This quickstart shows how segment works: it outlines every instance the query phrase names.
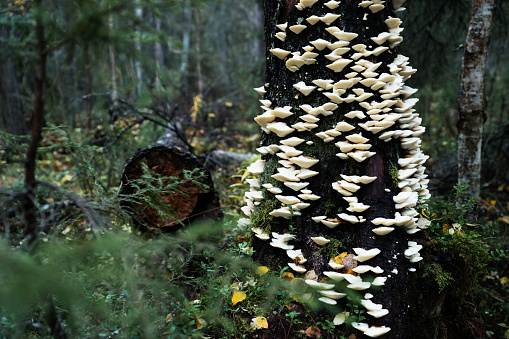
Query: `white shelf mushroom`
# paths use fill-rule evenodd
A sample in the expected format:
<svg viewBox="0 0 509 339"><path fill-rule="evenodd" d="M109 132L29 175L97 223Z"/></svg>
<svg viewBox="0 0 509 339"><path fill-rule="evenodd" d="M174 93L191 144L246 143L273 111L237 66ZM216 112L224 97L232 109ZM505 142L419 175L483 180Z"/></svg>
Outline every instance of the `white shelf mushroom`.
<svg viewBox="0 0 509 339"><path fill-rule="evenodd" d="M333 299L326 297L322 297L318 298L318 300L327 304L334 305L338 304L337 303L337 301Z"/></svg>
<svg viewBox="0 0 509 339"><path fill-rule="evenodd" d="M293 85L293 86L302 93L306 96L307 96L317 87L315 86L310 86L306 85L303 81L300 82Z"/></svg>
<svg viewBox="0 0 509 339"><path fill-rule="evenodd" d="M329 298L334 299L340 299L348 295L346 293L342 293L330 290L319 290L318 292L323 295Z"/></svg>
<svg viewBox="0 0 509 339"><path fill-rule="evenodd" d="M355 253L356 251L357 256L354 256L354 260L355 259L360 262L363 262L368 260L374 257L380 253L381 252L380 249L376 248L371 249L369 250L365 250L361 248L354 248Z"/></svg>
<svg viewBox="0 0 509 339"><path fill-rule="evenodd" d="M315 15L313 15L309 17L305 20L307 21L312 25L314 25L321 20L321 18Z"/></svg>
<svg viewBox="0 0 509 339"><path fill-rule="evenodd" d="M283 49L279 48L274 48L276 49L272 49L269 51L280 59L285 59L290 53L290 51L287 51Z"/></svg>
<svg viewBox="0 0 509 339"><path fill-rule="evenodd" d="M310 42L314 47L321 51L322 50L330 44L330 42L326 40L322 39L317 39L315 40Z"/></svg>
<svg viewBox="0 0 509 339"><path fill-rule="evenodd" d="M329 290L335 287L335 285L333 284L321 283L313 280L307 279L306 278L305 283L314 288L319 289Z"/></svg>
<svg viewBox="0 0 509 339"><path fill-rule="evenodd" d="M341 16L339 14L327 13L325 16L321 17L321 21L325 23L327 25L329 25Z"/></svg>
<svg viewBox="0 0 509 339"><path fill-rule="evenodd" d="M331 1L326 2L324 5L328 7L330 9L334 9L338 7L340 2L339 1L335 1L331 0Z"/></svg>
<svg viewBox="0 0 509 339"><path fill-rule="evenodd" d="M307 271L305 267L298 265L297 265L293 263L288 263L288 266L293 270L296 272L301 273L303 273Z"/></svg>
<svg viewBox="0 0 509 339"><path fill-rule="evenodd" d="M322 237L311 237L311 241L312 239L317 245L322 246L323 246L330 242L330 240L326 238Z"/></svg>
<svg viewBox="0 0 509 339"><path fill-rule="evenodd" d="M378 337L387 333L391 330L391 329L392 328L383 326L381 327L371 326L373 327L370 327L365 331L364 332L365 335L371 337Z"/></svg>
<svg viewBox="0 0 509 339"><path fill-rule="evenodd" d="M303 25L292 25L294 26L290 26L289 29L296 34L300 34L303 30L307 28L307 26Z"/></svg>

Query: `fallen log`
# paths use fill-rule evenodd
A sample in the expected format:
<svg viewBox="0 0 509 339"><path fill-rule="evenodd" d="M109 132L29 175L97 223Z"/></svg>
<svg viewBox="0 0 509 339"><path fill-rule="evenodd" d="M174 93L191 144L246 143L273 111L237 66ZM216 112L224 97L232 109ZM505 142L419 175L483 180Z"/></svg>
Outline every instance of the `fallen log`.
<svg viewBox="0 0 509 339"><path fill-rule="evenodd" d="M218 193L215 189L210 173L190 151L186 143L176 136L174 132L168 129L154 146L138 150L125 164L121 180L120 194L124 197L120 206L129 213L133 218L135 226L143 232L153 233L174 231L193 221L211 219L215 220L222 217ZM148 184L139 179L147 177L147 171L154 176L155 183L159 178L162 189L155 197L147 191L147 197L143 193ZM159 203L160 208L153 208ZM170 211L171 216L164 212Z"/></svg>

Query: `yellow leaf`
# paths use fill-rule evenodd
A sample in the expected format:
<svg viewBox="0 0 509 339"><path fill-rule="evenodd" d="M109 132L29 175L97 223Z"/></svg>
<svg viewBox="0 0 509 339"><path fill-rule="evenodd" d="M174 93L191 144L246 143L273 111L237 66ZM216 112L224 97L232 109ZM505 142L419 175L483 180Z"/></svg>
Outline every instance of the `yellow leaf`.
<svg viewBox="0 0 509 339"><path fill-rule="evenodd" d="M246 299L246 293L241 291L234 293L234 294L232 298L232 304L233 306L242 301Z"/></svg>
<svg viewBox="0 0 509 339"><path fill-rule="evenodd" d="M266 318L264 317L256 317L256 327L259 328L263 328L268 329L268 322Z"/></svg>
<svg viewBox="0 0 509 339"><path fill-rule="evenodd" d="M250 172L246 170L243 174L241 178L241 182L245 182L243 181L249 176Z"/></svg>
<svg viewBox="0 0 509 339"><path fill-rule="evenodd" d="M344 252L334 258L333 259L336 264L341 264L344 257L346 257L348 253L346 252Z"/></svg>
<svg viewBox="0 0 509 339"><path fill-rule="evenodd" d="M264 266L259 266L256 270L256 274L257 274L261 276L267 273L268 271L268 267Z"/></svg>
<svg viewBox="0 0 509 339"><path fill-rule="evenodd" d="M505 286L509 284L509 278L505 276L504 275L501 279L500 277L500 281L503 286Z"/></svg>
<svg viewBox="0 0 509 339"><path fill-rule="evenodd" d="M225 106L230 107L232 107L234 105L230 102L225 102Z"/></svg>
<svg viewBox="0 0 509 339"><path fill-rule="evenodd" d="M497 201L495 200L490 200L490 204L494 206L496 205Z"/></svg>

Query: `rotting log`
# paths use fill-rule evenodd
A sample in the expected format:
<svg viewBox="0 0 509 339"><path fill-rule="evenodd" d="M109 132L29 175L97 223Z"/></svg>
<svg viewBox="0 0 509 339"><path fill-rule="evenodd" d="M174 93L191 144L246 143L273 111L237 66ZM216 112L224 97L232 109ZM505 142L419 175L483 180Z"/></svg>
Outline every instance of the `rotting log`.
<svg viewBox="0 0 509 339"><path fill-rule="evenodd" d="M143 169L142 164L146 164L149 171L164 177L175 177L183 183L178 186L176 191L169 193L162 193L160 197L161 201L169 205L174 212L173 217L162 217L156 209L147 206L144 202L134 203L125 198L121 205L133 218L135 224L139 229L151 233L176 231L183 225L200 220L215 220L222 217L222 212L220 206L219 195L215 189L210 173L195 156L190 153L185 143L168 129L159 140L153 146L139 150L126 162L122 176L120 191L122 195L131 196L136 193L135 181L143 176ZM207 186L206 190L190 181L184 179L184 171L191 171L197 169L205 175L197 181Z"/></svg>

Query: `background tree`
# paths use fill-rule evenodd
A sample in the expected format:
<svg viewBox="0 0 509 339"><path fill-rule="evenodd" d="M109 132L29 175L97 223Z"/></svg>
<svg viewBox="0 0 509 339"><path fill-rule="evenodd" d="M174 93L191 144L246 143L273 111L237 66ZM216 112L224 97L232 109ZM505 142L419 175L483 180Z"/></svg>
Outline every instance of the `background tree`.
<svg viewBox="0 0 509 339"><path fill-rule="evenodd" d="M486 101L485 80L487 56L490 44L493 28L495 5L495 0L479 1L473 0L472 5L472 15L468 32L464 46L464 51L460 89L458 97L459 116L458 125L458 182L469 186L462 200L472 198L478 201L480 194L481 182L482 144L483 126L486 119Z"/></svg>

